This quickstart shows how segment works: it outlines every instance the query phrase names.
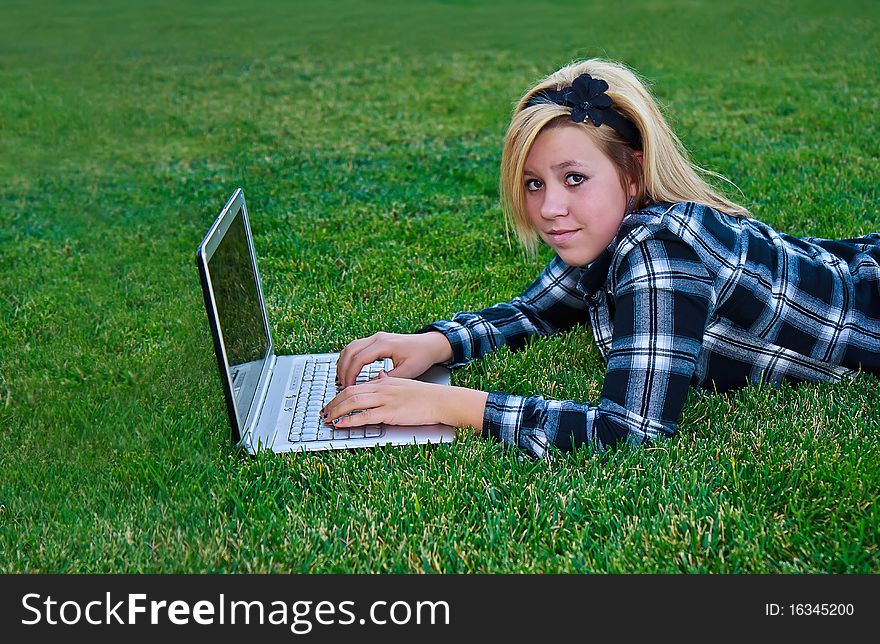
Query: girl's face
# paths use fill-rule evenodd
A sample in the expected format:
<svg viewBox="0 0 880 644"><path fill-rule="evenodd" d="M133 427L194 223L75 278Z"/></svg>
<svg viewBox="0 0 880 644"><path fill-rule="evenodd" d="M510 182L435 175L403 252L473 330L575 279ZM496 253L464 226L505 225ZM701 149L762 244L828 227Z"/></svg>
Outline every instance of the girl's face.
<svg viewBox="0 0 880 644"><path fill-rule="evenodd" d="M599 148L592 138L578 126L563 125L544 130L537 136L526 159L523 178L526 192L526 209L532 225L547 244L553 248L564 262L571 266L584 266L597 259L614 238L625 215L628 198L636 193L636 184L631 181L623 188L616 168L612 162Z"/></svg>

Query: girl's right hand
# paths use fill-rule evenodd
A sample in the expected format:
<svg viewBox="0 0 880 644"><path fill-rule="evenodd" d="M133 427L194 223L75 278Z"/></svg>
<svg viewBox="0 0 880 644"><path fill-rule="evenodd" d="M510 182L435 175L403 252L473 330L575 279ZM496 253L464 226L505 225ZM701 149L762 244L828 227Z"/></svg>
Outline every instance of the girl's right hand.
<svg viewBox="0 0 880 644"><path fill-rule="evenodd" d="M358 375L364 366L380 359L391 358L395 367L387 373L390 377L415 378L435 364L447 362L453 358L451 346L443 334L433 331L419 334L402 334L379 332L369 337L356 340L347 345L340 353L337 365L337 383L343 388L355 384Z"/></svg>

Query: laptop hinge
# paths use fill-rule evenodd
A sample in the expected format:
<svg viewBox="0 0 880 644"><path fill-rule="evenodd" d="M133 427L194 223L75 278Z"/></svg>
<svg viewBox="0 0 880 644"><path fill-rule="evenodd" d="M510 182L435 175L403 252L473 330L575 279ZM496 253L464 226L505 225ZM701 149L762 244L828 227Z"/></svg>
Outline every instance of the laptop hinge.
<svg viewBox="0 0 880 644"><path fill-rule="evenodd" d="M247 437L245 441L246 445L256 448L255 439L255 434L261 417L267 394L269 390L277 359L276 355L272 354L269 359L267 367L261 381L261 385L253 408L255 412L248 425L245 436Z"/></svg>

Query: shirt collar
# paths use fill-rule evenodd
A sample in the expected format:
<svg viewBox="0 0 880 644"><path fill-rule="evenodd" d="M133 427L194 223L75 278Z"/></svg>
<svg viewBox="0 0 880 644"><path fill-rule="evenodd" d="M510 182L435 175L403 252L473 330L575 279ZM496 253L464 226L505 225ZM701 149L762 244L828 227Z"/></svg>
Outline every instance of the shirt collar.
<svg viewBox="0 0 880 644"><path fill-rule="evenodd" d="M598 258L583 268L581 276L577 284L577 288L586 294L592 297L603 287L609 276L609 271L612 259L621 240L637 221L637 217L640 213L658 208L670 210L673 204L664 202L656 202L640 211L636 211L625 216L621 224L621 228L613 240Z"/></svg>
<svg viewBox="0 0 880 644"><path fill-rule="evenodd" d="M607 280L614 249L616 244L612 242L612 245L605 249L598 258L583 268L582 273L577 286L583 292L589 295L593 295L600 290Z"/></svg>

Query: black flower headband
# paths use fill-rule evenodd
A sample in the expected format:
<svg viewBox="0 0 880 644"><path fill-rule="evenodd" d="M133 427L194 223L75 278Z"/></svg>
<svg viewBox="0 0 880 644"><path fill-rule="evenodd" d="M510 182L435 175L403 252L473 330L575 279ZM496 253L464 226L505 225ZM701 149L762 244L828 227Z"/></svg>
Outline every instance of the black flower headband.
<svg viewBox="0 0 880 644"><path fill-rule="evenodd" d="M570 86L557 90L542 90L529 99L524 108L548 102L571 108L571 121L582 122L588 117L596 127L606 124L616 131L637 149L641 149L641 136L636 126L628 119L611 107L613 103L612 99L604 93L609 87L605 80L593 78L589 74L585 73L577 77Z"/></svg>

